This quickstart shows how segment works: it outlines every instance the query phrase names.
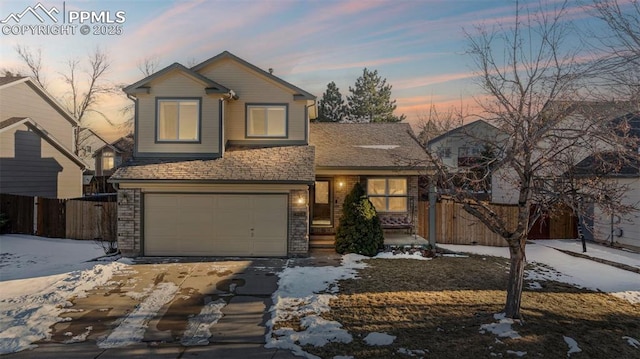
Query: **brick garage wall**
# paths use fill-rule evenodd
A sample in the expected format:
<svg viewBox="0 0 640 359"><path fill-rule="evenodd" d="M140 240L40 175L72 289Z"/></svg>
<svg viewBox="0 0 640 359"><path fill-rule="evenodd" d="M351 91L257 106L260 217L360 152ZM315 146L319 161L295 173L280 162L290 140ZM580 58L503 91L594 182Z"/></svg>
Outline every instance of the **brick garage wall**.
<svg viewBox="0 0 640 359"><path fill-rule="evenodd" d="M288 246L288 254L291 256L304 256L308 255L309 247L309 194L308 190L291 190L289 194Z"/></svg>
<svg viewBox="0 0 640 359"><path fill-rule="evenodd" d="M134 257L142 255L141 246L141 204L142 198L140 189L120 189L118 192L117 236L118 248L123 256L128 257Z"/></svg>

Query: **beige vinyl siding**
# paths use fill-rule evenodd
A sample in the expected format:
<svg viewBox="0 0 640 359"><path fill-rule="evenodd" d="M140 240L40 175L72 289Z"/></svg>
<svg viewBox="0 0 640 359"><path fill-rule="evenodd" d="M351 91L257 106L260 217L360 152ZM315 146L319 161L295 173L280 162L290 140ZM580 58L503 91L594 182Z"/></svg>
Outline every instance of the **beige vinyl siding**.
<svg viewBox="0 0 640 359"><path fill-rule="evenodd" d="M0 90L0 121L13 117L29 117L45 129L63 145L73 151L73 125L57 111L43 98L25 83L19 83Z"/></svg>
<svg viewBox="0 0 640 359"><path fill-rule="evenodd" d="M82 196L82 171L79 166L35 133L28 130L27 126L20 126L14 129L4 132L0 135L0 192L5 193L53 198L70 198Z"/></svg>
<svg viewBox="0 0 640 359"><path fill-rule="evenodd" d="M306 125L307 119L305 115L306 100L293 101L294 93L288 88L271 80L264 76L248 69L232 60L225 59L215 63L199 71L203 75L231 89L239 96L238 100L229 102L226 106L225 121L225 139L230 140L245 140L268 141L269 139L262 138L256 139L246 139L246 128L245 105L249 103L266 104L288 104L288 140L302 141L306 139ZM283 139L272 139L279 142Z"/></svg>
<svg viewBox="0 0 640 359"><path fill-rule="evenodd" d="M219 94L206 95L205 90L205 85L184 75L178 71L174 71L150 83L151 85L150 94L138 94L138 118L137 137L139 153L201 153L214 154L219 152ZM199 132L200 143L156 143L156 97L167 98L201 97L201 113Z"/></svg>
<svg viewBox="0 0 640 359"><path fill-rule="evenodd" d="M614 219L613 228L622 230L622 236L619 237L614 235L613 240L620 244L635 246L640 248L640 211L637 210L627 214L614 214ZM611 218L610 214L606 214L597 204L594 209L594 239L601 241L611 242ZM640 178L623 178L619 179L610 179L610 181L615 181L619 184L628 186L628 190L622 200L623 204L636 206L640 201Z"/></svg>

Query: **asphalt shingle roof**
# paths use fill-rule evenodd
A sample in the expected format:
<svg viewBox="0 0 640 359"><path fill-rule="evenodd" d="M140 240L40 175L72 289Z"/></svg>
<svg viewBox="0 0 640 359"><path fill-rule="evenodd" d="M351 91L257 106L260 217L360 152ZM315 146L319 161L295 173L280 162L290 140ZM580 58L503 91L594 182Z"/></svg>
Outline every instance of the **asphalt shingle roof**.
<svg viewBox="0 0 640 359"><path fill-rule="evenodd" d="M207 160L195 160L137 159L124 165L113 174L111 178L114 182L130 180L187 180L224 183L233 182L260 182L312 183L315 179L314 148L309 146L287 146L285 147L255 148L232 148L227 150L222 158Z"/></svg>
<svg viewBox="0 0 640 359"><path fill-rule="evenodd" d="M312 123L310 129L310 145L316 146L316 167L320 168L389 169L416 169L415 163L419 163L424 166L427 159L425 151L414 138L410 125L406 123Z"/></svg>
<svg viewBox="0 0 640 359"><path fill-rule="evenodd" d="M0 77L0 86L16 81L20 80L24 78L24 76L2 76L4 77Z"/></svg>

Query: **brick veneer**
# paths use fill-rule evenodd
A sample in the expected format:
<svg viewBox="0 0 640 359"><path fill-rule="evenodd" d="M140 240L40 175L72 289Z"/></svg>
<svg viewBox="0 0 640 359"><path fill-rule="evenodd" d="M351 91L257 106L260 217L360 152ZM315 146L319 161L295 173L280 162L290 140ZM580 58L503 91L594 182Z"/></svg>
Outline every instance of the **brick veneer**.
<svg viewBox="0 0 640 359"><path fill-rule="evenodd" d="M141 191L138 189L121 189L118 191L117 214L118 221L117 226L117 232L118 248L124 257L135 257L142 254L141 247Z"/></svg>

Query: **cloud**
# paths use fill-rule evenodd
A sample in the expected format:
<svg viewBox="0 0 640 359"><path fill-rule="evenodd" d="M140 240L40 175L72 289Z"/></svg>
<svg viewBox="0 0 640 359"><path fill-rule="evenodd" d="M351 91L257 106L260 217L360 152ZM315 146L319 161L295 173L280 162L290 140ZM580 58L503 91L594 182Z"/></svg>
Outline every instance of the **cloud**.
<svg viewBox="0 0 640 359"><path fill-rule="evenodd" d="M399 90L410 89L428 86L431 85L444 83L453 81L469 79L474 77L476 75L472 72L463 72L459 73L453 73L433 75L422 76L403 79L395 80L393 84L393 90Z"/></svg>

